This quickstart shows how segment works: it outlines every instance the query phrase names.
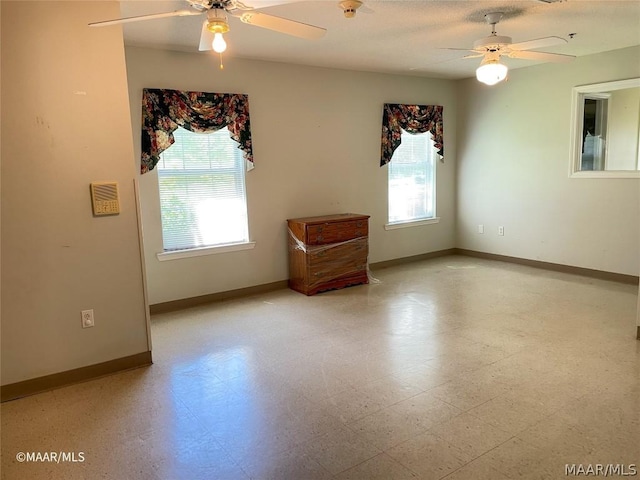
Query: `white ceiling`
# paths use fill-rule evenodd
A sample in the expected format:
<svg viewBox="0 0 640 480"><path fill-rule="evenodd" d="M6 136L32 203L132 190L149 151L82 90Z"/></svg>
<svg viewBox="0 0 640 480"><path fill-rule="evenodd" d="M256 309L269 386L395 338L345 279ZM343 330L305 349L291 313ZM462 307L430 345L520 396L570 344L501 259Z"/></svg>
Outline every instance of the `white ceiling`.
<svg viewBox="0 0 640 480"><path fill-rule="evenodd" d="M499 11L506 13L496 28L498 34L512 37L514 43L549 36L559 36L567 39L569 43L540 50L549 52L580 56L632 46L640 44L640 1L615 1L569 0L558 3L545 3L539 0L481 1L450 0L446 1L363 0L372 13L359 12L354 19L345 18L336 1L290 0L269 1L281 4L262 8L262 12L326 28L327 35L319 40L305 40L241 23L238 18L229 17L230 32L225 35L228 46L225 56L356 70L396 73L442 78L459 79L473 76L480 59L461 59L465 52L444 50L445 47L470 48L475 40L489 35L491 28L483 20L486 13ZM125 44L197 52L203 16L193 16L150 20L123 25ZM122 17L189 9L187 1L123 0L121 4ZM505 62L511 69L528 66L539 62L507 58ZM258 7L263 0L244 0L246 5ZM209 51L202 55L215 55Z"/></svg>

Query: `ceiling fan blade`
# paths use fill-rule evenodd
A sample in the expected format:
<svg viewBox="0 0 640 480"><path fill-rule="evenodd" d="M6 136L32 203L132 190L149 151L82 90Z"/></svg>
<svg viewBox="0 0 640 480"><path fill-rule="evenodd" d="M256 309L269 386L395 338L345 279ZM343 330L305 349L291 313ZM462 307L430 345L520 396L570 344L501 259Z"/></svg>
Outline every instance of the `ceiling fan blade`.
<svg viewBox="0 0 640 480"><path fill-rule="evenodd" d="M88 25L92 27L97 27L108 26L127 23L149 20L154 19L181 16L201 15L202 12L194 10L182 10L178 11L145 15L130 17L90 23Z"/></svg>
<svg viewBox="0 0 640 480"><path fill-rule="evenodd" d="M446 47L442 47L438 49L441 49L446 50L463 51L473 51L473 49L465 48Z"/></svg>
<svg viewBox="0 0 640 480"><path fill-rule="evenodd" d="M437 66L443 64L455 62L465 59L470 58L481 57L485 54L472 54L461 57L457 56L453 58L442 59L442 60L431 62L425 65L418 67L410 67L409 70L412 71L427 71L432 67Z"/></svg>
<svg viewBox="0 0 640 480"><path fill-rule="evenodd" d="M468 48L447 48L443 47L438 49L446 50L459 51L472 52L480 54L484 54L484 51L476 50Z"/></svg>
<svg viewBox="0 0 640 480"><path fill-rule="evenodd" d="M326 34L326 29L279 17L262 13L251 11L237 15L243 23L261 27L282 33L306 39L318 39L322 37Z"/></svg>
<svg viewBox="0 0 640 480"><path fill-rule="evenodd" d="M562 44L568 43L566 39L560 37L554 36L547 37L516 43L509 45L510 48L514 50L528 50L547 47Z"/></svg>
<svg viewBox="0 0 640 480"><path fill-rule="evenodd" d="M207 27L207 23L206 19L203 23L200 39L199 47L199 51L207 51L213 49L212 44L214 35Z"/></svg>
<svg viewBox="0 0 640 480"><path fill-rule="evenodd" d="M516 58L530 60L537 60L547 62L561 63L565 63L570 62L575 59L575 56L551 53L542 52L522 51L513 51L508 54L508 57L512 58Z"/></svg>
<svg viewBox="0 0 640 480"><path fill-rule="evenodd" d="M249 2L252 6L245 5L243 2L236 0L235 5L239 10L250 11L261 9L273 6L276 6L294 3L298 3L305 0L252 0Z"/></svg>

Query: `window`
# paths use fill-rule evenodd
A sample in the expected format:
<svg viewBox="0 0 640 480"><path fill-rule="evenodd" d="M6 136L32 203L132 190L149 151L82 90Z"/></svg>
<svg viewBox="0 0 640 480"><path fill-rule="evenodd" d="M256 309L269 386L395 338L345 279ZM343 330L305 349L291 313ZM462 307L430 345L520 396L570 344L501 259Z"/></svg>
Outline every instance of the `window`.
<svg viewBox="0 0 640 480"><path fill-rule="evenodd" d="M420 134L410 134L402 129L400 146L396 149L388 166L388 224L406 223L435 218L435 159L437 154L431 134L428 132Z"/></svg>
<svg viewBox="0 0 640 480"><path fill-rule="evenodd" d="M248 242L248 222L245 183L245 162L237 142L231 139L227 127L208 134L194 133L179 127L174 133L175 143L162 153L157 167L158 173L164 252Z"/></svg>

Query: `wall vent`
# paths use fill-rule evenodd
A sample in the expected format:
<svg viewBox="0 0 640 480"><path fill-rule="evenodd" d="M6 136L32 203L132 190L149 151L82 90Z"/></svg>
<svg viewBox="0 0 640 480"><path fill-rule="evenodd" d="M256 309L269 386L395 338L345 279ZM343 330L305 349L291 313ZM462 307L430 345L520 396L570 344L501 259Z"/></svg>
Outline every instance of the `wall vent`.
<svg viewBox="0 0 640 480"><path fill-rule="evenodd" d="M93 213L96 216L111 215L119 214L120 210L118 190L118 186L117 182L94 182L90 184Z"/></svg>

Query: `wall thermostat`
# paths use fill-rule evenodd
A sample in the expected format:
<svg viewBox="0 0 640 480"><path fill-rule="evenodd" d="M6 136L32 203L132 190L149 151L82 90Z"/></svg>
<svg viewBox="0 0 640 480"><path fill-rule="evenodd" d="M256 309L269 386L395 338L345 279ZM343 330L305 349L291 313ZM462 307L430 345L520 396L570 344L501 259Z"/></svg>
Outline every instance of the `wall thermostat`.
<svg viewBox="0 0 640 480"><path fill-rule="evenodd" d="M118 186L117 182L94 182L90 184L91 196L94 216L112 215L119 214L120 210L118 190Z"/></svg>

